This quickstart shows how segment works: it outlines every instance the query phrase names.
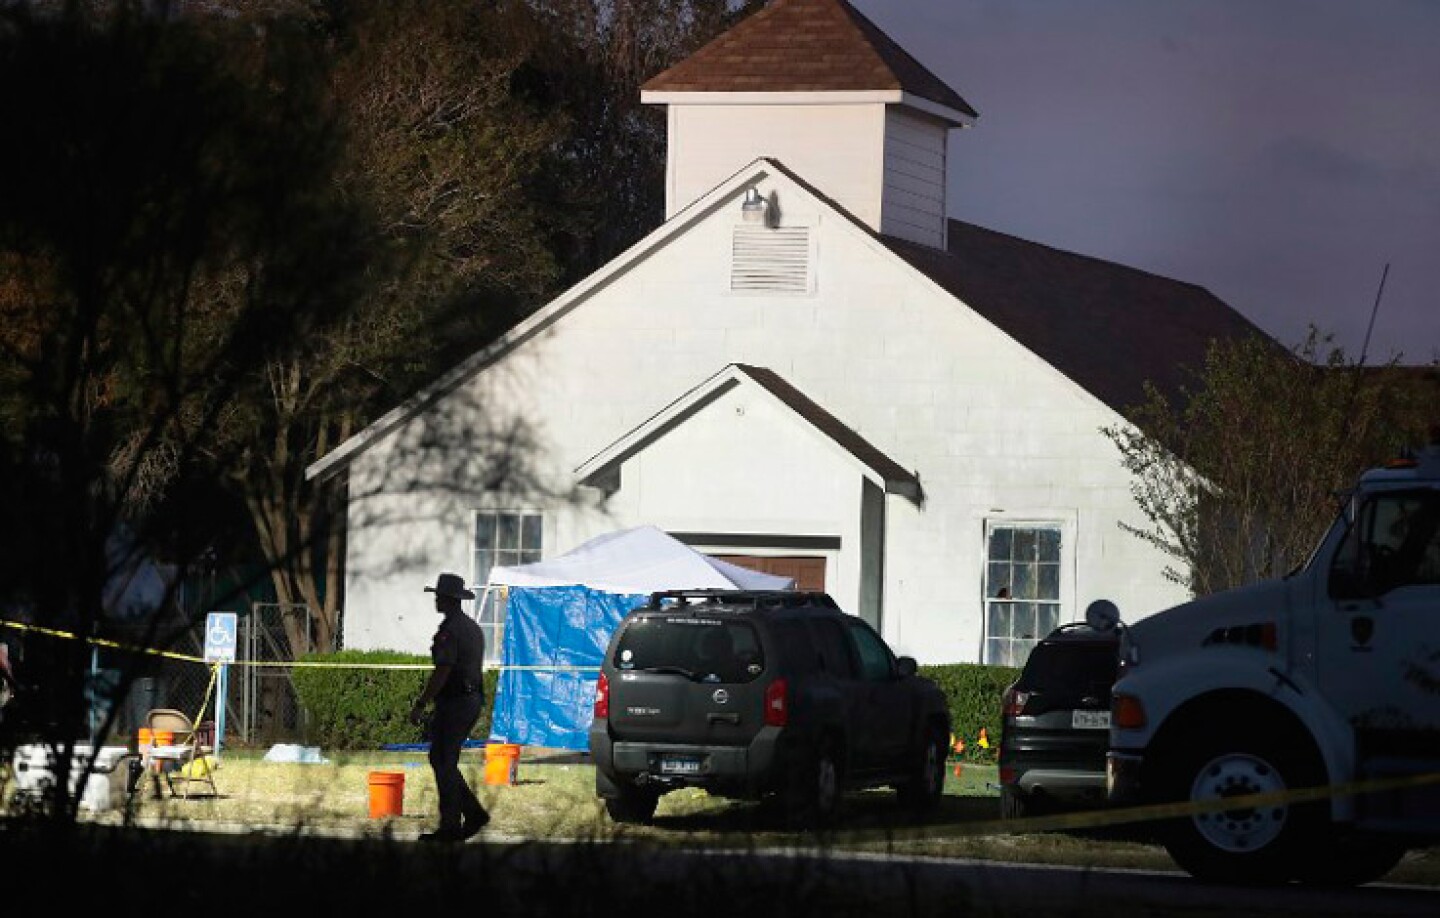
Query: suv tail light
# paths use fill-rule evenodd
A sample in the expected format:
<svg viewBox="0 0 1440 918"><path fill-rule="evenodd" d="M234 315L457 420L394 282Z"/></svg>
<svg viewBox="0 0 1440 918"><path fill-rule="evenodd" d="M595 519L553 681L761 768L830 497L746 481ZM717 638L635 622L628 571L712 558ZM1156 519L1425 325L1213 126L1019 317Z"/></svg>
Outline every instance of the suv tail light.
<svg viewBox="0 0 1440 918"><path fill-rule="evenodd" d="M593 714L595 718L608 718L609 706L609 683L607 675L602 672L597 680Z"/></svg>
<svg viewBox="0 0 1440 918"><path fill-rule="evenodd" d="M785 679L779 677L767 686L764 696L764 725L782 727L788 723L788 709L787 686Z"/></svg>
<svg viewBox="0 0 1440 918"><path fill-rule="evenodd" d="M1018 691L1012 686L1005 691L1002 697L1002 716L1014 716L1024 714L1026 705L1032 693L1024 691Z"/></svg>

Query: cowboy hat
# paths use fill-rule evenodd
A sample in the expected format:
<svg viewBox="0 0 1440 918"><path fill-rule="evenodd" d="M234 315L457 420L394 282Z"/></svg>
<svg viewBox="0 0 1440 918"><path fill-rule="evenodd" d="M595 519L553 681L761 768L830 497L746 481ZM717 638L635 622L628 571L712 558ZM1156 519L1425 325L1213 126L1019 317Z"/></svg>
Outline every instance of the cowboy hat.
<svg viewBox="0 0 1440 918"><path fill-rule="evenodd" d="M424 588L425 591L456 599L475 599L475 594L465 587L463 577L452 573L441 573L438 577L435 587L428 586Z"/></svg>

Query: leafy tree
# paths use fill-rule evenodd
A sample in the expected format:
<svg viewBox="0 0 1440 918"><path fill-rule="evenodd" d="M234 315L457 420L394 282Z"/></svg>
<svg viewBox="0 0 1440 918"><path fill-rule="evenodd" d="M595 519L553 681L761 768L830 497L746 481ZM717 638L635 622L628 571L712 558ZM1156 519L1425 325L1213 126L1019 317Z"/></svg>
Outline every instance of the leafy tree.
<svg viewBox="0 0 1440 918"><path fill-rule="evenodd" d="M450 364L482 345L553 288L557 271L522 185L538 171L542 152L556 141L562 122L552 114L515 100L510 91L513 73L528 52L523 42L511 43L513 13L501 7L454 0L373 0L344 4L260 4L246 13L267 56L296 53L286 42L302 24L310 42L301 52L326 64L329 76L327 106L347 133L333 183L345 200L362 201L374 218L368 286L345 321L273 354L246 401L225 424L234 461L225 469L241 487L280 603L302 603L316 613L311 636L302 618L286 618L292 648L299 652L333 647L339 624L342 549L343 481L306 482L305 467Z"/></svg>
<svg viewBox="0 0 1440 918"><path fill-rule="evenodd" d="M532 40L537 51L517 76L516 91L563 113L571 125L562 139L547 152L543 182L530 190L544 206L551 243L565 269L565 282L575 282L610 260L661 223L664 215L664 172L667 153L664 111L641 103L641 86L647 80L686 57L740 19L765 6L764 0L528 0L523 4L534 12Z"/></svg>
<svg viewBox="0 0 1440 918"><path fill-rule="evenodd" d="M1349 361L1343 351L1313 329L1305 341L1289 352L1262 337L1216 342L1177 405L1151 386L1146 401L1127 414L1132 424L1103 429L1120 451L1122 464L1134 475L1133 494L1147 524L1122 526L1175 559L1164 574L1199 596L1285 573L1302 562L1336 511L1335 495L1351 485L1358 473L1421 437L1428 382L1392 364L1382 368L1363 368Z"/></svg>
<svg viewBox="0 0 1440 918"><path fill-rule="evenodd" d="M123 515L159 517L178 508L221 507L242 500L277 600L314 609L314 647L330 647L339 627L344 482L306 482L303 468L548 297L651 229L660 218L664 147L662 119L639 104L639 84L755 5L703 0L680 3L512 0L480 5L463 0L236 0L223 4L177 4L173 10L123 2L67 5L55 22L118 48L164 48L151 73L116 73L90 100L126 94L126 104L79 108L94 120L72 120L60 134L96 159L114 131L143 158L143 146L182 136L190 121L225 120L202 95L221 79L254 97L241 111L257 124L229 126L235 150L169 150L171 157L197 156L212 169L264 171L295 170L284 194L348 215L299 247L290 238L309 227L275 211L257 220L251 240L236 236L221 256L199 251L204 245L226 246L211 200L176 189L186 205L165 212L192 222L153 248L189 241L188 264L165 253L147 277L176 280L184 321L150 334L157 348L170 341L190 389L153 417L155 427L131 424L104 462L111 473L128 475ZM68 286L67 252L26 251L27 230L3 256L0 296L16 306L10 338L17 354L37 358L49 340L37 325L46 282ZM227 362L223 357L232 327L260 307L295 322L263 336L263 357ZM0 367L12 387L0 396L0 410L14 409L18 433L38 406L24 376L43 359ZM164 69L180 34L210 53L188 61L193 98L172 100ZM128 150L92 169L82 187L96 199L138 177L121 167ZM323 170L283 149L258 150L285 123L299 125L292 142L325 145ZM16 7L12 48L38 59L45 27ZM187 526L187 561L238 538L216 526ZM493 452L513 452L527 442L523 431L499 431ZM296 618L289 637L297 652L312 648L305 620ZM43 125L44 96L12 123ZM92 68L68 75L77 95L87 94ZM255 208L287 206L268 188L253 198ZM495 464L513 478L520 465L501 455ZM321 305L335 321L301 322ZM133 195L164 207L164 199L141 187ZM118 212L115 225L95 232L131 233ZM34 197L12 201L17 210L43 206ZM152 106L147 119L131 118L132 106ZM66 201L58 211L80 226ZM100 328L106 342L121 321ZM281 290L304 279L310 289ZM109 376L99 390L117 392Z"/></svg>
<svg viewBox="0 0 1440 918"><path fill-rule="evenodd" d="M271 364L246 416L230 428L252 444L233 471L243 488L280 602L302 602L318 612L315 647L328 648L339 629L342 491L342 481L306 482L303 468L428 380L485 344L562 285L576 281L659 223L663 211L664 119L640 104L639 84L712 36L756 2L734 8L723 0L594 2L590 0L511 0L484 5L458 0L360 0L319 4L264 2L250 4L247 15L258 24L304 21L332 70L330 102L349 134L338 182L347 196L368 202L380 221L380 245L389 260L370 272L375 284L350 321ZM480 447L499 469L512 463L525 438L521 431L500 431ZM291 635L292 647L310 649L297 627ZM514 468L495 478L517 478Z"/></svg>
<svg viewBox="0 0 1440 918"><path fill-rule="evenodd" d="M236 439L222 433L244 405L253 380L277 353L324 332L346 313L366 283L366 214L335 191L340 137L323 106L324 75L301 54L270 55L242 68L214 33L134 4L110 4L97 9L76 4L38 14L21 4L0 8L0 86L0 119L15 142L0 145L0 396L5 425L0 442L0 529L5 539L0 601L8 613L88 638L116 625L105 603L111 577L143 557L164 557L184 576L207 546L227 537L227 515L212 513L210 469L232 463ZM87 734L82 686L89 648L71 640L37 674L53 735L68 739Z"/></svg>

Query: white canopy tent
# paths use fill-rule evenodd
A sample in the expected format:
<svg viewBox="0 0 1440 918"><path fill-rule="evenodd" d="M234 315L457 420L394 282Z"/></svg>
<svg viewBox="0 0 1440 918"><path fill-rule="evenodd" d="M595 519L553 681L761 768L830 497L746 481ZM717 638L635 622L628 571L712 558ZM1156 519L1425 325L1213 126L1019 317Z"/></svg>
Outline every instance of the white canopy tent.
<svg viewBox="0 0 1440 918"><path fill-rule="evenodd" d="M673 589L707 589L783 590L793 587L792 579L754 571L699 553L656 527L647 525L597 536L558 558L522 565L493 568L487 586L536 587L583 585L604 592L623 594L647 593Z"/></svg>

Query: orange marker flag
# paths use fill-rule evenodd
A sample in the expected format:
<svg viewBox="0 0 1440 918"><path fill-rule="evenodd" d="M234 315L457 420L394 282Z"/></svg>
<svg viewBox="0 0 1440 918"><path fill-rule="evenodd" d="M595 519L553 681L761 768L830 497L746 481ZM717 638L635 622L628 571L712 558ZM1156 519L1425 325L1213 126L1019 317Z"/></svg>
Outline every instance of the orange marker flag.
<svg viewBox="0 0 1440 918"><path fill-rule="evenodd" d="M986 728L981 727L978 742L981 748L988 749L990 745Z"/></svg>
<svg viewBox="0 0 1440 918"><path fill-rule="evenodd" d="M952 735L952 748L957 755L963 755L965 748L965 744L962 738Z"/></svg>

